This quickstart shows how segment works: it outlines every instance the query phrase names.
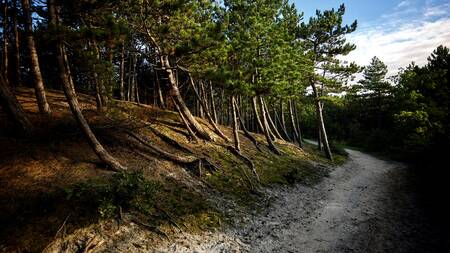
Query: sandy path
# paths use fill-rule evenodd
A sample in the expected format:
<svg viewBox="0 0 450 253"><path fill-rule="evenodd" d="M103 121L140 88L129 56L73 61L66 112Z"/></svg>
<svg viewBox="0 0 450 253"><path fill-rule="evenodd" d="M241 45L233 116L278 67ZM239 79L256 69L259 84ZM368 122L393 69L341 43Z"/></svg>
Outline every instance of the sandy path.
<svg viewBox="0 0 450 253"><path fill-rule="evenodd" d="M404 165L390 161L384 161L358 151L348 150L350 160L344 165L333 170L328 178L313 188L299 185L289 188L283 187L267 190L268 195L273 199L271 207L255 216L245 215L235 228L222 233L210 233L200 236L182 235L171 244L159 250L161 252L430 252L423 231L427 231L422 215L416 207L412 190Z"/></svg>

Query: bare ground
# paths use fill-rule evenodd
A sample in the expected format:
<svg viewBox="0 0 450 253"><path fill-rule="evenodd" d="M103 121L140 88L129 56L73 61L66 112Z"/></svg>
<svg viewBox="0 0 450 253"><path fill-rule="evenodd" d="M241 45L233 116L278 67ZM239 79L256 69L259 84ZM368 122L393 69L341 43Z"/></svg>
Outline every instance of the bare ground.
<svg viewBox="0 0 450 253"><path fill-rule="evenodd" d="M213 232L200 235L189 235L183 234L160 248L155 252L447 252L435 239L432 228L417 204L414 186L414 179L410 178L407 167L400 163L381 160L373 156L357 151L349 150L349 162L333 170L329 177L314 187L301 186L273 188L266 190L272 201L269 208L261 213L242 216L233 228L225 232Z"/></svg>

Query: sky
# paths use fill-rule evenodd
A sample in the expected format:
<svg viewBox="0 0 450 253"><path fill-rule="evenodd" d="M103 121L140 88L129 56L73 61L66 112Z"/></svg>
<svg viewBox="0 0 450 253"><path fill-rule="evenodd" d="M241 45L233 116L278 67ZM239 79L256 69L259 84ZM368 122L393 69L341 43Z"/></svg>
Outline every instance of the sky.
<svg viewBox="0 0 450 253"><path fill-rule="evenodd" d="M344 3L346 7L346 13L343 21L349 24L356 20L358 21L358 30L348 36L348 41L356 44L357 49L344 58L345 60L353 61L362 66L366 66L374 55L387 64L389 71L388 75L395 75L400 67L407 67L413 60L418 66L427 63L427 58L438 45L444 45L450 48L450 0L339 0L291 0L300 12L304 12L306 22L314 14L316 9L324 10L333 8L338 8L340 4Z"/></svg>

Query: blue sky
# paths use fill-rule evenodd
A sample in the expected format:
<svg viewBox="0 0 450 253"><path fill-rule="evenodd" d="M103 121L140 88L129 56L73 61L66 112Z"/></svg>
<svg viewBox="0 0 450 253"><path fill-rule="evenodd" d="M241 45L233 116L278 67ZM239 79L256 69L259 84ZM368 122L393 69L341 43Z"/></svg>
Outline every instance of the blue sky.
<svg viewBox="0 0 450 253"><path fill-rule="evenodd" d="M450 47L450 0L353 0L290 0L296 4L298 10L305 13L305 20L314 15L316 9L324 10L325 9L336 8L343 2L346 6L346 14L344 21L350 24L354 19L358 20L358 30L353 34L349 36L349 40L357 45L357 49L344 59L363 65L368 64L371 58L376 55L388 65L390 75L395 74L400 67L407 66L412 60L420 65L426 63L427 57L440 43Z"/></svg>

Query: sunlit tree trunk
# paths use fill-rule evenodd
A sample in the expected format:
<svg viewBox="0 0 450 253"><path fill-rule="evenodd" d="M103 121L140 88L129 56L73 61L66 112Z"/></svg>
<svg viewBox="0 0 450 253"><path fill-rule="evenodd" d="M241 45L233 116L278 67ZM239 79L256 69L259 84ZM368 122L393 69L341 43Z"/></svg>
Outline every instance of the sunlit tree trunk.
<svg viewBox="0 0 450 253"><path fill-rule="evenodd" d="M312 83L311 87L312 87L315 100L316 110L318 125L320 131L319 136L321 139L325 153L328 159L333 160L331 150L329 146L325 125L323 118L322 106L320 100L317 90L317 89L314 83Z"/></svg>
<svg viewBox="0 0 450 253"><path fill-rule="evenodd" d="M275 154L279 154L280 155L281 153L275 145L270 135L269 130L269 126L267 121L266 114L264 108L264 103L262 97L259 97L259 102L262 120L262 130L266 138L266 140L271 151L272 150Z"/></svg>
<svg viewBox="0 0 450 253"><path fill-rule="evenodd" d="M31 60L31 68L34 79L35 92L40 113L47 114L47 115L51 113L51 110L47 100L45 91L42 77L40 69L38 56L33 35L32 16L30 10L30 0L22 0L22 9L23 9L26 21L26 37Z"/></svg>
<svg viewBox="0 0 450 253"><path fill-rule="evenodd" d="M232 126L233 130L234 142L235 149L239 152L241 152L240 139L239 140L238 123L235 103L235 97L233 96L231 96L231 100L232 116Z"/></svg>
<svg viewBox="0 0 450 253"><path fill-rule="evenodd" d="M82 131L87 138L88 142L100 159L104 162L111 167L112 170L117 171L126 170L126 168L122 165L112 156L107 152L97 139L87 122L82 113L75 93L74 92L73 82L67 68L69 64L66 61L67 57L65 49L61 39L56 40L57 57L59 72L59 74L63 85L63 89L65 94L71 110L76 120ZM48 0L48 11L51 25L56 27L58 21L56 14L55 4L55 0Z"/></svg>
<svg viewBox="0 0 450 253"><path fill-rule="evenodd" d="M174 101L179 107L186 119L190 124L193 129L202 139L209 140L213 140L212 136L207 132L203 128L200 124L194 117L185 103L180 93L175 77L173 70L170 64L168 56L161 56L161 62L163 67L167 73L169 82L169 96L173 97Z"/></svg>
<svg viewBox="0 0 450 253"><path fill-rule="evenodd" d="M252 98L252 106L257 123L257 127L258 126L260 131L263 132L264 127L263 126L260 116L258 112L257 103L257 98L256 96Z"/></svg>

